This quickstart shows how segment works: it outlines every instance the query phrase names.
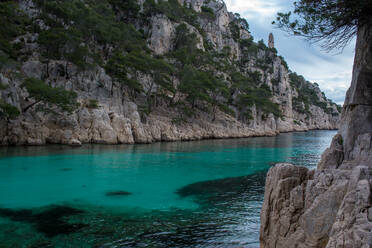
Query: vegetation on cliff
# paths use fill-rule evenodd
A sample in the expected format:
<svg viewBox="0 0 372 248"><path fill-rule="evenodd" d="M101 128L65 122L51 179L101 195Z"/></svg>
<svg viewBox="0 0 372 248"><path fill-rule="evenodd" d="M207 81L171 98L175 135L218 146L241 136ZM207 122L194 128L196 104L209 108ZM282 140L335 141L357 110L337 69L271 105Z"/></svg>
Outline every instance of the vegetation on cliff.
<svg viewBox="0 0 372 248"><path fill-rule="evenodd" d="M76 92L64 90L66 89L56 87L56 88L51 87L41 80L34 78L27 78L21 86L26 88L31 98L35 99L35 102L32 103L24 108L22 112L25 112L32 106L39 102L43 102L46 104L53 104L57 106L64 111L72 112L79 105L76 101L77 96Z"/></svg>
<svg viewBox="0 0 372 248"><path fill-rule="evenodd" d="M46 74L40 79L27 79L23 85L35 103L22 108L24 112L35 104L42 103L56 106L65 111L73 111L76 106L76 95L69 91L61 88L52 89L49 85L49 66L54 61L63 61L64 65L59 74L67 80L72 77L71 71L85 71L99 67L104 68L114 81L132 101L137 102L146 116L158 106L164 104L177 110L183 120L198 111L215 114L218 109L234 116L245 122L249 122L253 115L252 110L253 106L265 116L272 114L277 117L282 117L281 105L274 101L274 89L280 80L276 78L271 79L272 86L268 85L266 79L268 74L273 74L275 60L280 59L282 66L289 69L283 57L278 56L275 48L269 49L262 40L256 43L250 35L241 36L242 31L249 34L249 24L236 13L229 25L229 30L225 35L237 42L242 53L238 58L228 45L218 50L210 41L201 25L203 20L212 21L216 18L216 11L204 3L199 13L187 4L182 5L176 0L162 1L146 0L142 6L135 0L120 1L116 0L49 0L33 0L38 11L25 15L12 0L0 2L1 22L6 24L0 27L0 66L25 61L31 56L37 56L46 66ZM164 55L155 55L147 45L151 35L152 19L158 16L165 16L176 25L172 50ZM298 84L296 80L292 85L295 90L306 92L306 96L300 95L296 100L296 110L304 114L309 114L308 104L314 104L322 108L326 113L330 113L332 105L317 98L314 89L302 83ZM38 46L32 53L24 47L30 42L30 35L35 38ZM143 80L147 75L152 82L144 87Z"/></svg>

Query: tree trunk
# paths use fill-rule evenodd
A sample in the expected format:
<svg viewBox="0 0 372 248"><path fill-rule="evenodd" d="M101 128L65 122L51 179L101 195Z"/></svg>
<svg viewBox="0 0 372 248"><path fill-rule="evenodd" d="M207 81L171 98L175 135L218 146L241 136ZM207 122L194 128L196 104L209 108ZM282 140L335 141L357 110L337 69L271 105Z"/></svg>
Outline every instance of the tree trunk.
<svg viewBox="0 0 372 248"><path fill-rule="evenodd" d="M24 113L29 109L38 103L42 101L35 101L35 102L25 107L22 111Z"/></svg>
<svg viewBox="0 0 372 248"><path fill-rule="evenodd" d="M65 75L66 79L69 79L68 68L69 63L66 59L65 68Z"/></svg>

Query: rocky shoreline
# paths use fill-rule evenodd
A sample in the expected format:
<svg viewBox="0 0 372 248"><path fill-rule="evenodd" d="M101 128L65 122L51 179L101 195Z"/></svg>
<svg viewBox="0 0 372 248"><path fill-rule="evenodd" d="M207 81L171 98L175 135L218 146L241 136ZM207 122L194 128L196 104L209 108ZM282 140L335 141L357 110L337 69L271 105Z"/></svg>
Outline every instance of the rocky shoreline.
<svg viewBox="0 0 372 248"><path fill-rule="evenodd" d="M287 133L303 132L316 131L316 130L323 131L329 130L330 131L338 131L334 128L330 128L324 129L316 128L314 129L301 129L293 130L278 132L256 132L252 129L250 133L239 135L233 135L229 136L229 134L219 136L215 136L215 133L210 134L206 133L205 136L198 134L194 136L180 137L176 137L164 139L161 138L149 141L150 142L129 142L125 143L121 142L111 143L104 141L89 142L83 143L78 140L74 139L64 142L59 143L37 142L31 143L33 142L27 141L30 143L18 144L0 144L0 147L11 146L34 146L57 145L82 146L83 145L122 145L145 144L151 144L161 142L189 142L205 140L237 139L241 139L257 137L271 137Z"/></svg>
<svg viewBox="0 0 372 248"><path fill-rule="evenodd" d="M290 125L293 120L276 122L272 116L271 126L266 125L253 128L224 113L219 113L213 122L206 116L201 113L199 119L192 119L186 123L176 124L172 123L172 117L168 116L157 115L153 113L147 118L145 123L141 122L140 114L135 110L130 114L130 118L126 118L115 113L108 114L103 109L83 110L74 115L63 118L51 115L49 119L39 123L23 121L20 121L8 124L8 128L4 130L7 134L3 134L2 145L34 145L57 144L79 145L84 144L141 144L157 142L188 141L207 139L242 138L261 136L274 136L280 133L301 131L318 130L334 130L337 128L333 125L319 126L315 125L311 127L304 126Z"/></svg>
<svg viewBox="0 0 372 248"><path fill-rule="evenodd" d="M324 152L316 170L311 170L289 164L279 164L269 170L266 181L265 198L261 213L260 243L262 248L327 247L368 248L372 246L372 109L372 27L371 23L359 28L357 40L352 82L347 94L341 119L341 125L338 133L334 138L330 147Z"/></svg>

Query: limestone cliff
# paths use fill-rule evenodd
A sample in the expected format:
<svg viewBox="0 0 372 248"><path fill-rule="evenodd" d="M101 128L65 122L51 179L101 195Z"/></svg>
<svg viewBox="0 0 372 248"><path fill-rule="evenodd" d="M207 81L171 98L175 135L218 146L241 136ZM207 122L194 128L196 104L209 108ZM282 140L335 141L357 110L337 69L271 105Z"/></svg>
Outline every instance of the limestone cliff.
<svg viewBox="0 0 372 248"><path fill-rule="evenodd" d="M334 138L330 148L325 151L316 171L287 164L281 164L274 167L269 171L266 183L264 203L261 214L261 224L260 237L261 247L329 247L372 247L372 107L372 22L358 30L358 35L351 87L348 91L343 109L341 125L339 132Z"/></svg>
<svg viewBox="0 0 372 248"><path fill-rule="evenodd" d="M313 129L336 129L339 118L338 106L327 99L316 85L289 71L284 59L278 55L271 35L269 48L262 42L253 42L247 22L238 15L230 13L223 2L214 0L124 1L107 0L103 1L62 1L21 0L17 1L3 1L4 18L15 31L7 30L5 24L0 37L5 45L0 47L0 145L38 145L48 143L76 144L85 143L149 143L159 141L192 140L207 138L245 137L261 135L274 135L279 132L298 131ZM78 106L70 112L60 107L71 104L60 95L72 96L75 91ZM36 79L39 85L25 84L28 79ZM10 9L17 10L11 17ZM61 89L59 94L50 89Z"/></svg>

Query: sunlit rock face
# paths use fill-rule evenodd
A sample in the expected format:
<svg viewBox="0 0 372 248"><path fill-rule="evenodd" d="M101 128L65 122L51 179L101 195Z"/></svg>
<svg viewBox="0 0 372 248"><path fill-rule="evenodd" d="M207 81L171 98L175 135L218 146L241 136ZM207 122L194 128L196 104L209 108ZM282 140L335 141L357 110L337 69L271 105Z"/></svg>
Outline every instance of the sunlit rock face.
<svg viewBox="0 0 372 248"><path fill-rule="evenodd" d="M372 241L372 142L372 31L371 24L359 29L356 47L356 52L351 86L347 93L339 132L334 138L330 147L325 151L316 171L310 171L304 168L286 164L273 167L268 174L265 191L265 198L261 214L261 224L260 237L261 247L372 247Z"/></svg>
<svg viewBox="0 0 372 248"><path fill-rule="evenodd" d="M74 145L85 143L127 144L138 143L149 143L159 141L194 140L209 138L227 138L274 135L280 132L303 131L314 129L337 129L339 121L339 112L336 105L326 98L314 83L302 82L315 92L317 105L311 101L307 107L295 103L301 91L298 87L291 85L288 69L274 51L269 49L263 43L254 56L249 56L239 40L249 41L252 37L248 29L239 22L239 17L229 12L224 2L212 0L179 0L180 5L191 9L197 17L195 23L175 20L163 14L154 14L144 21L140 17L132 21L135 28L140 31L146 33L146 43L152 57L163 57L167 62L179 65L168 57L175 50L177 27L185 24L189 33L196 36L196 48L202 51L210 51L217 57L224 53L230 64L240 64L235 69L244 75L254 73L259 74L257 87L268 88L272 95L270 101L279 105L281 116L266 112L254 104L240 110L234 105L238 99L238 92L233 92L231 101L235 103L229 107L233 113L216 109L215 113L203 110L207 104L202 101L194 111L193 116L181 123L177 122L181 115L180 110L171 107L168 100L159 100L149 114L142 110L146 103L146 94L142 93L134 99L130 95L124 83L113 79L103 66L82 70L73 64L63 60L49 60L47 65L42 58L42 50L38 43L38 33L28 33L22 37L17 37L16 41L25 40L23 52L30 55L20 63L18 72L25 78L30 77L41 79L51 86L75 91L78 96L79 107L72 113L63 112L54 106L46 106L40 103L25 111L25 107L33 103L22 83L21 79L5 71L0 71L0 82L7 88L0 90L1 100L21 110L21 114L17 119L8 120L0 114L0 145L40 145L48 143L58 143ZM136 79L147 94L158 93L159 88L150 72L136 72L127 74L128 78ZM40 11L34 1L23 0L18 2L21 8L28 16L35 18ZM205 68L201 65L201 69L209 69L230 87L232 83L231 75L217 68ZM180 83L180 78L175 75L170 78L175 89ZM178 91L174 99L181 100L186 97ZM96 107L88 107L91 99L98 103ZM144 10L144 1L140 0L140 15ZM361 136L357 142L362 143L366 140ZM106 43L110 53L114 49ZM307 114L299 110L307 108ZM41 22L42 28L48 28ZM273 45L273 38L268 46ZM122 17L119 11L118 20ZM251 112L248 116L244 112Z"/></svg>

